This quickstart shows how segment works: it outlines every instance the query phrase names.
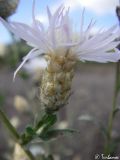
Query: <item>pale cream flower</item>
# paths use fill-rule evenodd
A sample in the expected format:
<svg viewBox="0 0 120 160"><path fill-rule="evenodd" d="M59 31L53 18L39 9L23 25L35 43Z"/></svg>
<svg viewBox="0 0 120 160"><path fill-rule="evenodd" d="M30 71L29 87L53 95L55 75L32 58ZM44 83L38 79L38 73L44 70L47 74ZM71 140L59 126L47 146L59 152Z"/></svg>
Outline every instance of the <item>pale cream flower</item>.
<svg viewBox="0 0 120 160"><path fill-rule="evenodd" d="M20 124L20 119L16 116L15 116L11 118L10 121L12 125L16 128L18 128Z"/></svg>
<svg viewBox="0 0 120 160"><path fill-rule="evenodd" d="M17 111L22 112L28 111L29 110L29 106L28 101L22 96L18 95L17 94L14 98L13 104L14 102L14 107L15 107Z"/></svg>
<svg viewBox="0 0 120 160"><path fill-rule="evenodd" d="M6 53L6 46L4 44L0 43L0 57L4 57Z"/></svg>
<svg viewBox="0 0 120 160"><path fill-rule="evenodd" d="M109 62L117 62L120 58L120 51L116 47L120 42L113 41L118 37L120 32L116 29L117 26L113 26L106 31L99 31L96 35L91 36L91 31L94 25L93 21L90 22L86 29L83 29L84 21L84 11L83 11L80 23L80 32L75 36L76 33L73 32L72 24L70 20L69 13L69 9L66 11L64 5L60 5L53 15L47 6L47 11L49 24L47 28L43 25L43 23L36 19L34 11L35 6L35 2L34 0L32 13L33 19L33 24L34 25L30 26L26 24L15 22L10 22L8 23L1 18L0 21L7 27L15 34L26 41L29 45L34 48L29 52L27 56L25 56L22 63L17 69L14 74L15 79L16 74L24 64L28 60L32 59L37 56L45 55L44 57L47 63L47 66L43 75L42 80L40 92L40 96L41 104L49 111L56 111L67 103L69 98L71 94L71 87L72 79L74 75L74 68L77 60L86 61L92 61L104 63Z"/></svg>
<svg viewBox="0 0 120 160"><path fill-rule="evenodd" d="M17 142L15 145L13 156L13 160L29 160L29 159L26 155L22 148L21 147Z"/></svg>
<svg viewBox="0 0 120 160"><path fill-rule="evenodd" d="M64 129L68 128L69 125L67 121L61 121L58 126L59 129Z"/></svg>

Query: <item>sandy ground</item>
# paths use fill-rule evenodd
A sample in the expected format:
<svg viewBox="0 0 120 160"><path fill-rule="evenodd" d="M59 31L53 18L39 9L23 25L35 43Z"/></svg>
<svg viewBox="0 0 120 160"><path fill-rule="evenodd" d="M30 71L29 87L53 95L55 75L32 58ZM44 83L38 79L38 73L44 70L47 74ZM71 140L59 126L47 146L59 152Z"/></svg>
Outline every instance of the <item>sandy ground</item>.
<svg viewBox="0 0 120 160"><path fill-rule="evenodd" d="M99 154L103 153L103 138L97 126L90 122L84 122L79 120L80 115L90 115L96 118L96 122L98 120L102 121L105 126L107 123L108 115L111 109L112 105L112 98L114 89L115 73L115 64L80 64L76 73L73 81L73 85L72 89L73 93L70 99L69 103L66 107L67 114L66 118L69 124L69 126L80 131L80 135L76 134L59 138L56 142L52 142L52 145L55 146L54 153L61 155L61 160L94 160L95 154ZM12 83L13 72L7 69L1 68L0 73L0 93L5 94L6 96L6 100L3 108L7 113L10 118L17 114L18 117L22 118L23 121L25 121L25 125L29 120L29 116L17 113L13 106L13 99L16 94L22 95L26 97L27 95L27 91L30 91L31 83L27 81L22 80L18 78L16 79L15 83ZM3 131L3 128L0 123L0 134L1 138L0 143L0 160L4 160L3 154L8 147L8 143L6 137L6 130ZM114 136L120 135L120 115L118 112L114 125ZM120 152L120 148L116 152L117 157ZM120 101L118 97L118 106L120 105ZM64 114L62 113L66 111L63 109L60 114Z"/></svg>

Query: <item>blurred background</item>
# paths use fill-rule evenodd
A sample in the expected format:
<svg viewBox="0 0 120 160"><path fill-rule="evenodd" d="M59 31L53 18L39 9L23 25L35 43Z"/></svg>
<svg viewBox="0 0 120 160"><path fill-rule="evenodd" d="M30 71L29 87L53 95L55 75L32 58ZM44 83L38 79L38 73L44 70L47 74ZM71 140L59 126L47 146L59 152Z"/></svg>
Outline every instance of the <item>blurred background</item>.
<svg viewBox="0 0 120 160"><path fill-rule="evenodd" d="M103 144L104 140L101 132L96 124L91 121L95 119L96 123L102 123L106 125L108 120L108 116L112 107L112 99L114 90L115 74L116 64L111 63L107 64L89 63L84 63L78 62L77 69L73 83L72 89L73 93L67 106L60 111L59 116L58 128L64 128L69 127L80 130L80 134L61 137L54 141L50 142L45 145L38 142L34 144L34 150L40 154L44 153L46 149L54 154L56 160L93 160L96 154L103 153ZM0 23L0 106L7 114L12 124L16 127L19 132L22 132L28 123L33 123L35 114L40 111L39 96L40 81L42 74L42 70L40 67L40 59L35 59L26 63L26 64L17 76L15 82L13 82L13 73L22 60L23 57L28 53L31 48L22 40L15 36ZM96 24L91 33L91 35L95 34L100 28L107 29L114 24L118 24L118 20L115 11L116 6L120 4L118 0L79 0L50 0L42 1L36 0L36 17L47 26L48 22L47 19L46 8L47 4L53 12L61 3L64 3L66 7L71 7L70 14L75 31L79 31L80 26L79 22L81 13L84 7L86 8L84 28L90 22L91 18L96 19ZM0 16L9 21L18 21L32 25L32 0L0 0ZM14 144L9 135L0 122L0 160L10 160L13 152ZM120 114L118 113L114 123L113 138L119 137L120 133ZM116 151L116 155L120 156L120 147ZM120 100L118 97L118 107L120 104Z"/></svg>

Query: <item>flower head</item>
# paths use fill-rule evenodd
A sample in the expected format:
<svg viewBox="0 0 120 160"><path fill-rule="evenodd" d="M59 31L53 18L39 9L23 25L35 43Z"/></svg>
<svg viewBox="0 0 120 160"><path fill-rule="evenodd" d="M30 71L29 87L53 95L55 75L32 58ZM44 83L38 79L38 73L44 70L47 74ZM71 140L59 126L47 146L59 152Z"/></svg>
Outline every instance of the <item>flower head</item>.
<svg viewBox="0 0 120 160"><path fill-rule="evenodd" d="M72 25L70 21L69 12L69 8L66 12L64 5L59 6L57 10L56 10L53 15L48 7L47 8L48 19L49 23L47 29L46 28L43 23L36 19L35 16L35 2L34 0L32 13L33 23L32 25L28 25L23 23L15 22L10 22L8 23L1 18L0 19L1 22L12 32L27 42L27 44L28 44L33 47L33 48L23 60L23 61L16 71L15 74L16 76L17 71L23 66L26 61L40 55L44 53L47 55L52 53L57 54L58 49L64 49L64 53L61 52L60 54L65 54L66 50L69 49L77 58L78 59L82 61L90 61L103 62L101 63L108 62L115 62L119 60L120 58L120 54L117 48L115 47L120 43L113 41L118 37L119 33L119 30L116 31L116 25L111 27L111 28L106 31L101 32L101 31L92 36L91 35L91 31L94 25L94 23L92 20L88 25L86 30L83 29L84 19L84 11L83 11L80 24L80 32L76 34L79 35L75 37L75 33L73 32ZM112 52L107 52L110 50L115 50Z"/></svg>
<svg viewBox="0 0 120 160"><path fill-rule="evenodd" d="M84 19L84 10L81 17L80 27L80 31L76 37L73 31L72 26L69 15L69 9L65 11L64 5L59 6L57 10L52 14L49 8L47 6L48 21L49 23L47 29L40 21L35 18L35 2L34 0L32 13L33 23L31 26L26 24L15 22L10 22L8 23L1 18L1 22L7 27L15 34L27 42L33 48L24 58L21 64L14 73L14 77L19 70L24 64L28 60L40 55L45 55L44 57L47 63L47 66L43 77L40 94L42 104L49 110L57 110L61 106L67 103L68 99L70 95L71 82L73 77L74 71L74 67L77 60L86 61L93 61L105 63L106 62L117 62L120 58L120 51L115 47L120 43L115 41L119 34L119 30L116 30L116 26L112 26L111 28L106 31L100 31L94 35L91 36L91 31L94 25L93 21L90 22L86 30L83 29Z"/></svg>

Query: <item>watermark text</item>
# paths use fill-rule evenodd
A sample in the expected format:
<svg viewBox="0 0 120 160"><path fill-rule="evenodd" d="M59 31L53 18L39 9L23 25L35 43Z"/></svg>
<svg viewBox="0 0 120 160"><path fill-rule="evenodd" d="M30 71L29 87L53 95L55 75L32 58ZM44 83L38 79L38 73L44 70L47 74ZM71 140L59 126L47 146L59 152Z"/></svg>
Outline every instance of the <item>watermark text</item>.
<svg viewBox="0 0 120 160"><path fill-rule="evenodd" d="M118 156L111 156L110 154L107 156L103 154L96 154L95 156L95 160L120 160L120 157Z"/></svg>

